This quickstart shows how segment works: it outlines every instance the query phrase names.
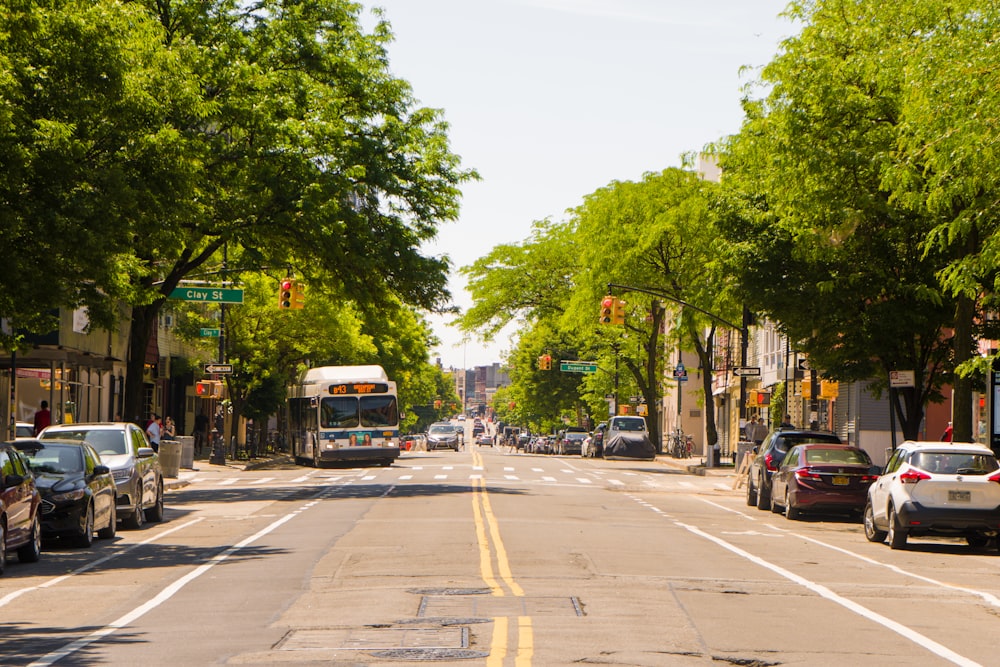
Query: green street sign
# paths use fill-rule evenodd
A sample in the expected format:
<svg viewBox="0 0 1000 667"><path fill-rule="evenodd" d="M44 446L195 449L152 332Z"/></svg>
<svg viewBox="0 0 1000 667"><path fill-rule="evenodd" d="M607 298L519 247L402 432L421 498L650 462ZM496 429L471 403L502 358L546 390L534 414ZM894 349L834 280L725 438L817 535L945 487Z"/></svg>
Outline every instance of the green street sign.
<svg viewBox="0 0 1000 667"><path fill-rule="evenodd" d="M235 289L221 288L209 286L191 287L182 286L174 289L168 298L185 301L192 302L224 303L239 304L243 303L243 289Z"/></svg>
<svg viewBox="0 0 1000 667"><path fill-rule="evenodd" d="M594 373L598 371L598 364L594 362L574 361L560 361L560 372Z"/></svg>
<svg viewBox="0 0 1000 667"><path fill-rule="evenodd" d="M219 338L221 335L221 329L217 328L201 328L199 331L199 335L202 337Z"/></svg>

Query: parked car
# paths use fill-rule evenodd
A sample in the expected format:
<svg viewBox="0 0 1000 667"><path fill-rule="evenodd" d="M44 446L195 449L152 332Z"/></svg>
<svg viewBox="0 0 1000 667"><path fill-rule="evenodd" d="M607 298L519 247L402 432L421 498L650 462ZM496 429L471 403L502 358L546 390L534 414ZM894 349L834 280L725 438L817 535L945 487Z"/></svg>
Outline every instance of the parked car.
<svg viewBox="0 0 1000 667"><path fill-rule="evenodd" d="M31 439L35 438L34 429L34 424L30 422L16 422L15 427L15 439L20 439L24 438Z"/></svg>
<svg viewBox="0 0 1000 667"><path fill-rule="evenodd" d="M48 439L44 441L32 439L15 441L15 446L26 456L41 496L41 529L43 537L68 537L78 545L87 548L92 545L96 525L99 538L110 539L116 535L116 484L109 467L103 464L97 452L86 442Z"/></svg>
<svg viewBox="0 0 1000 667"><path fill-rule="evenodd" d="M772 476L771 510L776 513L783 510L788 519L797 519L803 511L847 511L860 517L867 501L868 488L878 477L870 458L864 450L852 446L814 443L793 446Z"/></svg>
<svg viewBox="0 0 1000 667"><path fill-rule="evenodd" d="M814 443L841 444L841 440L833 432L798 429L784 429L774 431L767 436L759 447L755 447L747 475L746 486L746 505L766 509L770 509L772 475L778 468L790 449L797 444Z"/></svg>
<svg viewBox="0 0 1000 667"><path fill-rule="evenodd" d="M603 438L602 447L602 457L609 460L635 459L646 460L654 460L656 456L656 447L650 440L645 418L641 416L620 416L612 416L608 423L608 428Z"/></svg>
<svg viewBox="0 0 1000 667"><path fill-rule="evenodd" d="M975 443L924 442L905 441L892 453L879 480L870 487L864 514L865 537L872 542L888 541L892 549L904 548L909 536L947 536L964 537L971 547L984 547L1000 533L1000 465L991 449Z"/></svg>
<svg viewBox="0 0 1000 667"><path fill-rule="evenodd" d="M559 440L558 449L558 454L581 454L583 441L590 436L584 429L576 430L570 430L568 429Z"/></svg>
<svg viewBox="0 0 1000 667"><path fill-rule="evenodd" d="M151 447L144 431L135 424L124 422L86 423L50 425L39 434L39 439L87 441L98 453L102 462L109 467L116 483L117 491L116 514L126 528L140 529L145 521L158 522L163 520L163 478L158 456Z"/></svg>
<svg viewBox="0 0 1000 667"><path fill-rule="evenodd" d="M447 422L433 423L428 429L427 440L427 447L428 451L439 449L452 449L456 452L460 450L461 444L458 432L459 427Z"/></svg>
<svg viewBox="0 0 1000 667"><path fill-rule="evenodd" d="M37 488L27 460L11 443L0 443L0 575L5 571L8 553L16 551L19 562L38 562L41 551L41 525L40 521L41 497Z"/></svg>
<svg viewBox="0 0 1000 667"><path fill-rule="evenodd" d="M483 434L479 435L477 440L477 444L481 446L493 446L493 438L487 434L483 433Z"/></svg>

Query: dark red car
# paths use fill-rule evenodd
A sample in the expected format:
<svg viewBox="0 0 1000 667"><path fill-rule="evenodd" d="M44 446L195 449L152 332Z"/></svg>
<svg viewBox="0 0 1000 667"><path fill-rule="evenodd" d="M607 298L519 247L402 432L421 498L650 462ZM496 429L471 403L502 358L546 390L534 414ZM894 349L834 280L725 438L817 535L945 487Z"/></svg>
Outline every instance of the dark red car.
<svg viewBox="0 0 1000 667"><path fill-rule="evenodd" d="M26 458L10 443L0 443L0 575L5 571L7 552L16 551L19 562L35 562L39 560L41 548L41 528L39 515L41 499L34 482L34 478Z"/></svg>
<svg viewBox="0 0 1000 667"><path fill-rule="evenodd" d="M824 443L808 443L794 446L789 451L772 477L770 505L772 511L777 513L783 511L788 519L797 519L802 511L845 511L860 517L867 502L868 487L878 478L877 470L865 451L853 446Z"/></svg>

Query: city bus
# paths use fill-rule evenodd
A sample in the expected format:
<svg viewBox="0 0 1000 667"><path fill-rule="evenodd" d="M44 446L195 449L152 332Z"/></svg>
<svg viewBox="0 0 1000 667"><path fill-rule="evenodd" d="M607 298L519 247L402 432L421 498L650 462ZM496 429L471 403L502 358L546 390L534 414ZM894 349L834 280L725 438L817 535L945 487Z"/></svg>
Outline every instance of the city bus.
<svg viewBox="0 0 1000 667"><path fill-rule="evenodd" d="M389 466L400 455L399 432L399 414L395 382L390 380L380 365L360 366L331 366L314 368L304 371L296 384L289 389L288 406L289 439L292 454L297 463L319 467L324 463L347 462L371 462Z"/></svg>

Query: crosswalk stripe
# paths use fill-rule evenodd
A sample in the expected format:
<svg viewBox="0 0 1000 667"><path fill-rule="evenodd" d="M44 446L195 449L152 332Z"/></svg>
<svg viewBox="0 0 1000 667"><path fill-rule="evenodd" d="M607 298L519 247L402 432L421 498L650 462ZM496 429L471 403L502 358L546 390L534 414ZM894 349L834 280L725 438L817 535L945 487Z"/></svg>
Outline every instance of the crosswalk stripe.
<svg viewBox="0 0 1000 667"><path fill-rule="evenodd" d="M400 475L398 479L402 481L403 480L411 480L413 477L413 475Z"/></svg>
<svg viewBox="0 0 1000 667"><path fill-rule="evenodd" d="M579 482L583 484L590 484L593 482L589 479L585 478L576 478L578 482Z"/></svg>
<svg viewBox="0 0 1000 667"><path fill-rule="evenodd" d="M228 478L228 479L218 482L219 487L220 486L227 485L232 485L239 481L239 478Z"/></svg>

